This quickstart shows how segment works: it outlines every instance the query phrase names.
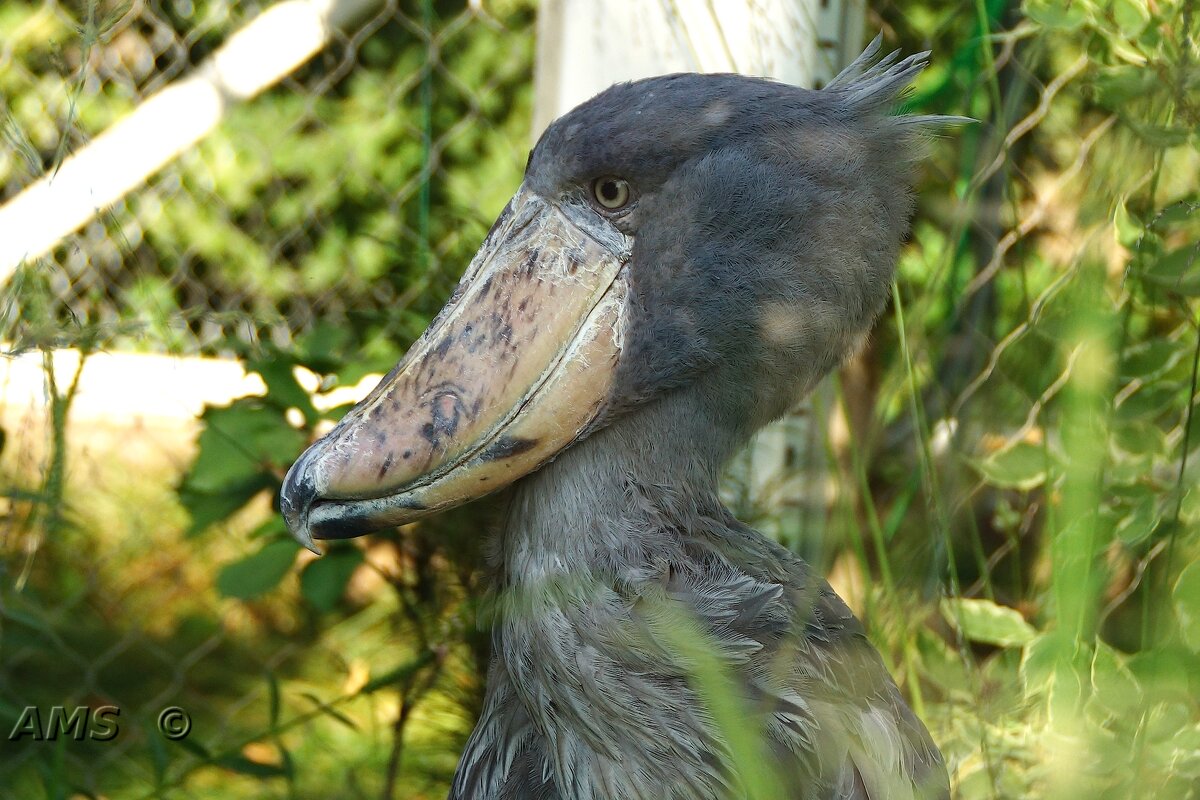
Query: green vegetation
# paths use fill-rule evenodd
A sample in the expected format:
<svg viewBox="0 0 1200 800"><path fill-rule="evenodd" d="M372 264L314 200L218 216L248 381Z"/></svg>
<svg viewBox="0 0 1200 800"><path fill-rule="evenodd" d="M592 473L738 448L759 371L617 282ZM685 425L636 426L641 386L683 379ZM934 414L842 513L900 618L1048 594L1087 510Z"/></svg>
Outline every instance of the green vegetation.
<svg viewBox="0 0 1200 800"><path fill-rule="evenodd" d="M1192 621L1198 538L1196 424L1200 251L1198 23L1188 4L1029 2L988 39L1003 4L979 4L976 18L909 13L895 22L937 31L935 72L919 90L916 106L960 109L985 123L962 133L959 148L937 147L942 194L928 190L903 264L875 410L876 419L911 430L908 447L874 456L873 503L886 523L879 542L933 535L950 555L937 577L950 596L939 608L949 637L933 622L914 631L880 622L911 692L921 685L927 716L943 721L940 742L960 766L958 790L962 797L1193 797L1200 777L1200 663ZM897 572L894 544L874 555ZM902 599L880 598L879 610L905 608Z"/></svg>
<svg viewBox="0 0 1200 800"><path fill-rule="evenodd" d="M117 452L98 469L69 440L73 375L57 375L44 454L1 452L0 509L0 726L7 734L26 705L120 705L122 733L114 742L0 743L0 783L12 797L442 797L479 700L488 643L477 626L484 503L403 530L336 547L319 561L296 549L270 505L285 469L315 432L345 411L320 401L333 389L390 366L441 303L519 178L528 142L535 4L505 2L399 2L256 101L234 109L214 135L48 258L23 266L0 302L0 338L22 351L59 346L235 354L266 383L267 394L206 410L196 453L147 461ZM933 140L910 244L902 254L892 307L863 356L837 377L834 406L819 408L834 469L828 522L800 543L859 611L899 682L946 752L958 798L1195 798L1200 781L1200 397L1200 17L1187 0L981 0L969 6L928 1L874 7L869 23L903 51L935 51L909 105L915 112L965 114L981 121ZM49 6L18 0L0 8L0 198L6 198L220 43L258 10L207 0L148 8L98 2ZM180 744L158 736L154 717L167 704L192 712L195 732ZM721 672L710 664L699 678L720 711ZM321 376L316 399L297 380L295 366Z"/></svg>

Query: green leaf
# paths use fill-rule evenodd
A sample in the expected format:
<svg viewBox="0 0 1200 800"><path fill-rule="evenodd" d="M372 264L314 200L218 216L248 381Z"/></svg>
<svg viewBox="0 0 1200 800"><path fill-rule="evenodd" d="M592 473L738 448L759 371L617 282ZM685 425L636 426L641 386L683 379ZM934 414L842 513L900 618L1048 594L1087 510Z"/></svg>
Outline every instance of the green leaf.
<svg viewBox="0 0 1200 800"><path fill-rule="evenodd" d="M1024 0L1022 7L1026 16L1045 27L1064 30L1073 30L1084 24L1089 18L1087 4L1079 0Z"/></svg>
<svg viewBox="0 0 1200 800"><path fill-rule="evenodd" d="M1064 639L1053 631L1037 637L1025 646L1019 671L1026 697L1045 691L1052 679L1057 666L1063 659Z"/></svg>
<svg viewBox="0 0 1200 800"><path fill-rule="evenodd" d="M1159 377L1180 362L1182 358L1190 352L1191 348L1190 344L1185 342L1160 338L1156 338L1150 341L1141 343L1126 349L1121 358L1120 374L1123 379L1128 380L1139 378L1143 381Z"/></svg>
<svg viewBox="0 0 1200 800"><path fill-rule="evenodd" d="M1144 0L1112 0L1111 11L1114 20L1121 35L1129 39L1138 36L1148 23L1150 19L1150 14Z"/></svg>
<svg viewBox="0 0 1200 800"><path fill-rule="evenodd" d="M1160 516L1158 496L1146 489L1145 494L1133 504L1128 513L1121 515L1116 521L1114 533L1125 545L1130 546L1145 540L1153 532L1159 521Z"/></svg>
<svg viewBox="0 0 1200 800"><path fill-rule="evenodd" d="M1118 111L1134 100L1152 95L1161 91L1162 87L1161 82L1152 70L1132 65L1102 68L1094 81L1095 101L1101 106L1109 110ZM1129 246L1125 241L1121 240L1122 244Z"/></svg>
<svg viewBox="0 0 1200 800"><path fill-rule="evenodd" d="M300 575L301 595L319 611L331 611L343 593L352 575L363 561L363 555L358 548L351 546L334 548L324 556L309 563Z"/></svg>
<svg viewBox="0 0 1200 800"><path fill-rule="evenodd" d="M1193 487L1185 489L1180 509L1180 517L1185 522L1193 524L1200 522L1200 487Z"/></svg>
<svg viewBox="0 0 1200 800"><path fill-rule="evenodd" d="M1190 677L1198 672L1196 663L1200 661L1194 651L1190 651L1182 644L1138 652L1127 659L1127 665L1146 693L1148 703L1182 699L1190 702L1194 701L1194 691Z"/></svg>
<svg viewBox="0 0 1200 800"><path fill-rule="evenodd" d="M1114 444L1123 452L1135 456L1153 456L1165 454L1168 448L1166 435L1157 425L1141 420L1124 421L1113 427L1112 431Z"/></svg>
<svg viewBox="0 0 1200 800"><path fill-rule="evenodd" d="M1144 693L1138 681L1126 663L1125 657L1103 642L1097 640L1092 662L1092 683L1094 690L1093 697L1110 712L1122 715L1130 713L1141 707L1144 701Z"/></svg>
<svg viewBox="0 0 1200 800"><path fill-rule="evenodd" d="M1045 696L1052 705L1069 710L1077 708L1083 697L1085 682L1090 671L1090 654L1087 649L1059 631L1051 631L1040 635L1027 644L1022 655L1020 674L1026 697Z"/></svg>
<svg viewBox="0 0 1200 800"><path fill-rule="evenodd" d="M1145 228L1139 221L1133 218L1128 211L1124 199L1117 205L1114 217L1114 231L1117 243L1132 250L1144 234Z"/></svg>
<svg viewBox="0 0 1200 800"><path fill-rule="evenodd" d="M277 475L296 457L307 441L306 435L290 426L279 409L264 404L260 398L245 398L223 407L208 407L202 418L204 426L198 439L198 452L179 488L179 496L192 521L188 534L197 533L210 525L226 519L241 508L262 490L274 487L278 481Z"/></svg>
<svg viewBox="0 0 1200 800"><path fill-rule="evenodd" d="M1195 561L1187 566L1181 573L1173 589L1172 596L1176 616L1184 641L1194 652L1200 652L1200 561Z"/></svg>
<svg viewBox="0 0 1200 800"><path fill-rule="evenodd" d="M1141 274L1142 281L1174 293L1189 296L1200 296L1200 243L1192 243L1170 252Z"/></svg>
<svg viewBox="0 0 1200 800"><path fill-rule="evenodd" d="M1148 742L1167 742L1175 740L1180 731L1192 725L1192 713L1188 704L1176 702L1163 702L1152 707L1146 715L1146 719L1142 732Z"/></svg>
<svg viewBox="0 0 1200 800"><path fill-rule="evenodd" d="M280 410L264 405L261 398L243 398L228 406L207 408L202 418L204 426L198 441L199 451L185 480L186 487L194 491L219 491L246 483L272 470L291 463L307 441L305 435L288 425Z"/></svg>
<svg viewBox="0 0 1200 800"><path fill-rule="evenodd" d="M242 484L228 486L208 491L196 491L185 485L179 489L178 494L181 503L189 515L191 521L187 531L188 536L196 535L210 526L226 520L242 508L263 490L271 487L273 483L269 476L259 475Z"/></svg>
<svg viewBox="0 0 1200 800"><path fill-rule="evenodd" d="M277 540L269 543L256 552L240 560L227 565L221 571L215 583L223 596L245 600L254 599L274 589L291 568L299 546L289 540Z"/></svg>
<svg viewBox="0 0 1200 800"><path fill-rule="evenodd" d="M1130 129L1147 144L1153 147L1166 148L1184 145L1197 139L1197 130L1195 126L1186 124L1172 125L1157 125L1144 122L1132 114L1128 113L1128 109L1115 109L1121 117L1122 123ZM1161 82L1160 86L1169 85Z"/></svg>
<svg viewBox="0 0 1200 800"><path fill-rule="evenodd" d="M1121 423L1142 419L1151 419L1176 408L1181 396L1187 391L1184 384L1171 381L1158 381L1152 384L1142 386L1125 398L1117 408L1116 418Z"/></svg>
<svg viewBox="0 0 1200 800"><path fill-rule="evenodd" d="M337 721L351 729L357 731L358 727L356 723L348 717L331 707L327 706L320 709L325 715Z"/></svg>
<svg viewBox="0 0 1200 800"><path fill-rule="evenodd" d="M1047 475L1047 453L1042 446L1020 441L1014 445L999 451L980 461L975 462L975 466L987 481L997 487L1030 490L1045 482Z"/></svg>
<svg viewBox="0 0 1200 800"><path fill-rule="evenodd" d="M327 322L319 322L314 328L298 337L295 343L295 350L298 361L319 374L328 374L336 371L348 361L354 360L348 351L352 344L351 332L347 328L333 325Z"/></svg>
<svg viewBox="0 0 1200 800"><path fill-rule="evenodd" d="M259 540L265 541L269 540L284 539L290 536L286 523L281 514L268 514L268 516L248 534L248 540L252 542Z"/></svg>
<svg viewBox="0 0 1200 800"><path fill-rule="evenodd" d="M252 360L247 363L248 369L258 373L267 385L267 401L282 410L294 407L299 409L303 414L307 423L311 426L320 418L309 395L298 382L293 372L294 363L290 360L277 354L266 358Z"/></svg>
<svg viewBox="0 0 1200 800"><path fill-rule="evenodd" d="M1190 219L1200 211L1200 201L1192 200L1183 200L1168 206L1156 215L1152 221L1153 227L1160 227L1174 225Z"/></svg>
<svg viewBox="0 0 1200 800"><path fill-rule="evenodd" d="M973 641L1005 647L1024 646L1036 638L1037 632L1016 610L984 599L950 598L942 601L942 612L946 619L959 630L966 639Z"/></svg>

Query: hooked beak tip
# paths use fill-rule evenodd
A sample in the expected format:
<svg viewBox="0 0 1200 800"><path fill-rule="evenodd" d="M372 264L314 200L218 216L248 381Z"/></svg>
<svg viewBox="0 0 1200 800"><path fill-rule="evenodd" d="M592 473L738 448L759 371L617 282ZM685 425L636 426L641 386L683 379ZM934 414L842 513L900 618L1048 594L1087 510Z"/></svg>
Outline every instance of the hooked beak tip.
<svg viewBox="0 0 1200 800"><path fill-rule="evenodd" d="M306 525L302 528L290 529L294 539L300 544L313 553L318 556L323 555L323 551L316 545L311 533Z"/></svg>
<svg viewBox="0 0 1200 800"><path fill-rule="evenodd" d="M315 482L307 469L310 451L307 451L288 471L280 491L280 510L291 534L298 543L317 555L322 555L322 551L315 543L309 522L309 512L316 495Z"/></svg>

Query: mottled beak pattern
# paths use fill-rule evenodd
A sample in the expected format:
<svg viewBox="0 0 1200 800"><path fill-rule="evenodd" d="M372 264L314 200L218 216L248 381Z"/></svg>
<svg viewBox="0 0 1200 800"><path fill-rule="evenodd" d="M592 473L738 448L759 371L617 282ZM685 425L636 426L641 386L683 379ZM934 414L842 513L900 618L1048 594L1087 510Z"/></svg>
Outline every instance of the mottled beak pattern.
<svg viewBox="0 0 1200 800"><path fill-rule="evenodd" d="M522 187L496 222L447 305L399 363L329 434L307 449L288 472L281 493L281 510L296 540L316 551L313 540L347 538L411 521L460 504L503 487L538 468L583 435L600 416L608 400L621 347L631 241L607 224L598 230L583 207L568 203L555 204Z"/></svg>

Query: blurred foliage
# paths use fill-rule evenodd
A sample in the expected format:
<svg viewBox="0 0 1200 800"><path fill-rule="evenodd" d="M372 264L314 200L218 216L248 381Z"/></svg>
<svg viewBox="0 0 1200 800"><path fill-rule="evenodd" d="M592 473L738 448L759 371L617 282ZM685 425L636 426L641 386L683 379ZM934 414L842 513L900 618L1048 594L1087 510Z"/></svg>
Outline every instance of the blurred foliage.
<svg viewBox="0 0 1200 800"><path fill-rule="evenodd" d="M265 382L266 394L205 411L196 457L176 493L76 481L64 500L61 484L68 445L57 439L47 457L59 479L31 485L8 465L0 543L0 726L8 733L25 705L120 704L123 730L116 743L23 741L0 746L0 795L25 797L110 796L423 796L443 793L478 702L473 611L464 601L475 570L447 568L447 547L455 562L474 563L478 537L468 535L476 511L454 515L407 537L380 537L371 548L333 547L323 559L301 559L276 514L263 514L262 496L274 496L283 472L319 425L345 409L316 408L296 374L318 375L325 391L386 369L424 327L520 178L529 142L534 6L529 0L476 3L419 1L387 5L260 98L232 107L219 129L55 253L18 270L0 308L0 337L17 352L64 346L235 354ZM17 1L0 7L0 201L11 196L168 81L183 74L261 10L261 5L199 0L148 6L86 1L66 6ZM195 733L180 743L165 741L155 729L155 714L169 701L192 712ZM157 487L172 475L162 468L132 481ZM51 536L46 509L63 510Z"/></svg>
<svg viewBox="0 0 1200 800"><path fill-rule="evenodd" d="M76 344L236 353L264 382L266 393L205 411L197 452L174 494L124 498L118 509L89 514L69 500L57 535L43 540L44 522L22 516L0 544L5 571L21 579L0 592L0 726L26 705L117 699L140 715L113 774L83 776L72 764L116 764L104 745L25 743L0 755L24 796L379 796L440 796L478 704L487 641L473 625L484 504L363 542L341 544L319 561L297 552L268 502L299 450L342 413L334 391L389 366L428 322L518 180L527 142L534 5L516 0L485 5L400 3L260 98L233 111L219 130L107 217L91 261L103 279L63 294L68 251L22 269L0 319L18 347ZM827 444L838 466L821 567L845 590L952 765L956 797L1196 797L1200 780L1200 427L1195 417L1200 327L1200 20L1189 0L980 0L969 6L924 1L875 6L869 23L905 53L932 47L935 55L909 103L916 112L966 114L980 120L933 141L910 241L900 262L892 312L859 362L840 376ZM48 8L20 0L0 7L0 95L4 96L0 186L10 193L214 48L258 8L218 2L169 3L146 15L120 4ZM195 712L197 733L182 747L154 735L152 715L168 700ZM32 509L47 505L46 484L9 495Z"/></svg>
<svg viewBox="0 0 1200 800"><path fill-rule="evenodd" d="M1200 777L1200 651L1194 645L1194 572L1200 549L1196 421L1200 310L1200 20L1192 3L1179 2L1029 0L1021 5L980 1L971 14L928 6L883 9L883 18L897 40L925 44L939 54L913 100L918 109L969 114L982 122L955 134L955 147L937 146L909 248L900 263L895 326L882 330L873 357L881 368L872 415L875 431L869 501L889 524L875 563L924 571L929 533L942 542L932 568L950 596L940 607L948 639L894 620L873 622L893 646L909 690L921 699L949 759L958 766L957 791L961 797L1195 797ZM902 598L885 598L876 613L906 607ZM905 560L902 539L916 544L916 556Z"/></svg>
<svg viewBox="0 0 1200 800"><path fill-rule="evenodd" d="M462 2L408 2L365 21L352 37L340 38L260 99L231 107L221 127L106 216L108 252L88 253L88 267L100 271L103 281L71 275L70 240L46 262L57 263L70 283L47 326L21 318L7 320L6 339L17 342L60 341L62 329L99 327L108 344L185 351L200 347L230 354L264 338L288 346L328 373L331 359L370 370L389 365L419 331L507 199L528 147L533 5L527 0L493 1L477 13ZM0 17L6 68L0 72L1 121L6 147L0 153L0 189L11 195L31 178L54 170L63 156L136 106L136 101L210 54L222 40L257 13L258 5L208 1L168 4L160 9L86 0L72 9L25 2L6 3ZM312 331L304 343L293 342L290 331ZM46 263L31 263L26 272L47 271Z"/></svg>

